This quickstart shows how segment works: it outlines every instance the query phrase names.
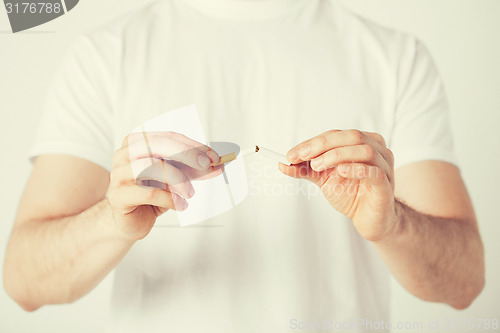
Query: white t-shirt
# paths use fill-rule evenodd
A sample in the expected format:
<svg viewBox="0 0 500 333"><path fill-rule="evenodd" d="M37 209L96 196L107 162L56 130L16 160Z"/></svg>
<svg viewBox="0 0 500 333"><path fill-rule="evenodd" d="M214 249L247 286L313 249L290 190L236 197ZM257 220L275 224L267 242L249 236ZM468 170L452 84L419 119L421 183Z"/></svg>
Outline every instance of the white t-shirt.
<svg viewBox="0 0 500 333"><path fill-rule="evenodd" d="M81 37L75 42L56 77L47 101L45 112L31 156L53 153L69 154L85 158L110 170L113 152L131 130L143 122L167 111L191 104L196 105L207 141L225 141L248 147L259 143L283 154L296 144L330 129L358 129L382 133L395 155L396 167L423 160L443 160L455 164L446 98L435 66L425 47L413 37L380 26L353 15L332 0L278 0L274 1L210 0L167 0L156 3ZM349 220L332 208L313 184L281 175L275 164L255 154L245 160L249 187L249 196L234 209L192 227L180 228L175 225L175 212L167 212L163 218L173 220L164 227L154 227L150 234L135 245L116 270L109 326L109 332L286 332L306 329L310 332L330 330L356 332L363 331L360 320L372 321L389 320L389 282L387 269L369 242L360 237Z"/></svg>

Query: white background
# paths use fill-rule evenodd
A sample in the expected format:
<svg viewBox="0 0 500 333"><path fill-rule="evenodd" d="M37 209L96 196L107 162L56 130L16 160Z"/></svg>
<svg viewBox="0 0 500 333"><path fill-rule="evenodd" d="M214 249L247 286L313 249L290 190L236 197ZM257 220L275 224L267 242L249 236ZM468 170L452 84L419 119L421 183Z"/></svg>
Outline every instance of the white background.
<svg viewBox="0 0 500 333"><path fill-rule="evenodd" d="M353 10L382 24L415 34L427 45L434 57L442 75L451 104L453 133L463 176L474 202L486 251L487 276L485 289L472 306L465 311L456 311L444 305L426 303L409 295L394 281L393 295L393 321L441 320L441 328L431 332L446 332L443 326L444 320L481 318L500 318L500 247L497 239L500 235L499 200L500 178L498 168L500 164L500 33L500 0L342 0ZM26 155L32 141L50 80L68 45L76 35L146 3L132 0L82 0L68 15L24 33L12 34L5 11L0 8L0 121L1 131L0 150L1 154L0 173L2 181L0 203L0 265L3 265L4 251L19 200L31 169ZM0 289L0 332L103 332L105 324L112 281L109 277L89 295L71 305L44 307L33 313L25 313ZM484 331L463 329L470 332Z"/></svg>

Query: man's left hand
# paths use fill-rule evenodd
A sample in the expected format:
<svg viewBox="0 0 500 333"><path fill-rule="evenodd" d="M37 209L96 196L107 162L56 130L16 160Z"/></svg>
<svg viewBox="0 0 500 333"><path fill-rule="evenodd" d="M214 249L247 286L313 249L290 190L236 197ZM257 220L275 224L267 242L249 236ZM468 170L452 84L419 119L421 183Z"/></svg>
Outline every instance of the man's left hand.
<svg viewBox="0 0 500 333"><path fill-rule="evenodd" d="M395 209L394 186L394 158L392 153L386 146L385 140L380 134L355 130L331 130L297 145L287 153L287 159L293 164L289 166L280 163L279 168L283 173L292 177L307 179L318 185L325 197L334 208L352 220L357 231L366 239L373 241L378 241L390 235L397 223Z"/></svg>

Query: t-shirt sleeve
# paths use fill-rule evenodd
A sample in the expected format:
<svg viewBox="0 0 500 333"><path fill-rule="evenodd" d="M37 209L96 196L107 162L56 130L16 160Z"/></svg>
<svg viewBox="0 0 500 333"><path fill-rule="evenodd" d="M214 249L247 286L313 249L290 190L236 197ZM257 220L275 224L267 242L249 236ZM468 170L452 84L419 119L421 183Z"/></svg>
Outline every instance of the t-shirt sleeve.
<svg viewBox="0 0 500 333"><path fill-rule="evenodd" d="M114 80L116 61L113 54L114 41L111 37L104 34L96 37L85 35L78 38L72 45L63 60L60 67L56 73L48 93L39 126L29 156L32 161L38 156L46 154L67 154L85 159L110 170L114 148L113 137L113 130Z"/></svg>
<svg viewBox="0 0 500 333"><path fill-rule="evenodd" d="M395 168L415 162L426 160L438 160L447 162L457 165L456 157L454 152L448 104L444 88L437 69L431 56L423 44L413 38L409 38L401 56L398 68L396 92L397 96L392 140L389 146L395 155Z"/></svg>

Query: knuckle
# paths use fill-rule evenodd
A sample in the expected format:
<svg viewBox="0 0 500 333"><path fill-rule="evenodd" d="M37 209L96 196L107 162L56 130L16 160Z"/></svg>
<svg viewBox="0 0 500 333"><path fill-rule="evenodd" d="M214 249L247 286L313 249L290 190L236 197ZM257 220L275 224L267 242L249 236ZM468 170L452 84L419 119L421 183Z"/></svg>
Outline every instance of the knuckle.
<svg viewBox="0 0 500 333"><path fill-rule="evenodd" d="M332 129L327 131L324 133L324 135L329 136L337 132L338 132L338 130Z"/></svg>
<svg viewBox="0 0 500 333"><path fill-rule="evenodd" d="M161 194L161 190L157 189L150 189L152 190L147 191L145 199L149 202L156 202L159 198Z"/></svg>
<svg viewBox="0 0 500 333"><path fill-rule="evenodd" d="M331 149L332 158L334 162L338 162L342 161L343 157L343 153L338 149L333 149L332 151Z"/></svg>
<svg viewBox="0 0 500 333"><path fill-rule="evenodd" d="M130 158L128 152L128 148L127 146L123 146L115 151L112 158L112 166L115 167L118 165L124 160L126 161L131 159Z"/></svg>
<svg viewBox="0 0 500 333"><path fill-rule="evenodd" d="M381 134L377 133L374 133L374 137L375 141L376 141L384 145L385 147L386 143L384 138Z"/></svg>
<svg viewBox="0 0 500 333"><path fill-rule="evenodd" d="M135 184L135 179L130 177L124 177L121 172L116 172L116 170L110 173L110 184L112 184L112 187L117 188L130 185L131 184Z"/></svg>
<svg viewBox="0 0 500 333"><path fill-rule="evenodd" d="M359 144L364 143L365 139L365 135L362 131L355 129L349 131L349 136L350 134L351 139L355 144Z"/></svg>
<svg viewBox="0 0 500 333"><path fill-rule="evenodd" d="M110 174L110 184L116 184L118 181L117 176L115 171L112 171Z"/></svg>
<svg viewBox="0 0 500 333"><path fill-rule="evenodd" d="M324 148L328 146L328 139L327 134L322 134L317 138L316 143L322 148Z"/></svg>
<svg viewBox="0 0 500 333"><path fill-rule="evenodd" d="M131 184L135 184L135 180L134 179L122 178L116 181L118 185L118 186L123 187L121 186L126 186Z"/></svg>
<svg viewBox="0 0 500 333"><path fill-rule="evenodd" d="M376 154L376 152L373 146L369 145L363 145L364 154L366 159L368 160L372 160L375 158Z"/></svg>

